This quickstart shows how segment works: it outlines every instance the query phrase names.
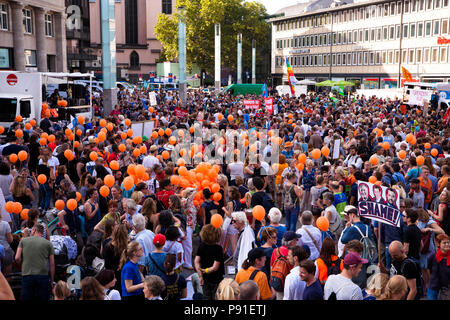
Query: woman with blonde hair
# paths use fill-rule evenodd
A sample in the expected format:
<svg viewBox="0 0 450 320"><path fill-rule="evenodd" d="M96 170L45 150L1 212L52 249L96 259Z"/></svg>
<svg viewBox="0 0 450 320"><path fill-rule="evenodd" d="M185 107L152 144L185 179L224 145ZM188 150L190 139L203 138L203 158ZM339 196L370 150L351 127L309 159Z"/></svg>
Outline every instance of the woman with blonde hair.
<svg viewBox="0 0 450 320"><path fill-rule="evenodd" d="M139 211L142 207L141 202L144 197L144 195L142 191L134 191L131 196L131 199L135 201L137 206Z"/></svg>
<svg viewBox="0 0 450 320"><path fill-rule="evenodd" d="M386 285L385 290L385 291L378 300L404 300L405 297L408 289L407 281L405 277L401 275L395 275L391 278L390 278Z"/></svg>
<svg viewBox="0 0 450 320"><path fill-rule="evenodd" d="M139 243L140 242L132 241L127 246L126 250L123 251L120 261L119 269L121 269L121 276L122 294L123 300L134 300L132 301L144 300L143 287L144 289L144 278L142 274L139 269L138 261L143 255L143 249Z"/></svg>
<svg viewBox="0 0 450 320"><path fill-rule="evenodd" d="M385 288L389 280L389 275L388 275L384 273L375 273L370 279L365 290L363 290L363 300L375 300L380 298L384 293Z"/></svg>
<svg viewBox="0 0 450 320"><path fill-rule="evenodd" d="M216 293L216 299L219 300L237 300L238 296L240 292L239 284L233 279L231 278L224 278L219 284Z"/></svg>
<svg viewBox="0 0 450 320"><path fill-rule="evenodd" d="M56 301L66 300L70 295L70 290L66 282L59 280L55 285L53 289L53 294L55 302Z"/></svg>
<svg viewBox="0 0 450 320"><path fill-rule="evenodd" d="M13 179L13 182L11 183L10 190L12 194L14 201L19 202L21 203L24 208L31 208L31 204L34 200L34 196L31 190L31 189L26 186L26 178L19 174Z"/></svg>

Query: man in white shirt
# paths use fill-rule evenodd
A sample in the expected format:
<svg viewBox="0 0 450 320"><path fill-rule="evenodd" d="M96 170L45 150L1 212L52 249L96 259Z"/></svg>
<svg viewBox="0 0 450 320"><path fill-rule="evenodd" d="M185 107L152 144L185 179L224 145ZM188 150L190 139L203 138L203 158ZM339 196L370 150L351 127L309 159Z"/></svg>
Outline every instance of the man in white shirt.
<svg viewBox="0 0 450 320"><path fill-rule="evenodd" d="M142 214L134 214L132 218L133 223L132 228L135 235L134 241L139 242L144 251L142 257L138 260L139 267L143 269L145 265L145 259L154 249L153 239L155 235L152 231L146 229L145 226L146 221Z"/></svg>
<svg viewBox="0 0 450 320"><path fill-rule="evenodd" d="M327 280L324 287L324 300L363 300L362 292L359 286L352 282L352 278L356 277L360 272L362 268L362 265L368 263L368 260L362 258L355 252L350 252L345 257L343 263L343 269L341 273L337 275L330 275Z"/></svg>
<svg viewBox="0 0 450 320"><path fill-rule="evenodd" d="M301 218L302 227L295 232L302 235L301 239L301 243L308 246L310 250L310 255L309 260L315 261L319 257L322 244L322 235L320 230L312 225L313 220L313 216L311 211L303 211Z"/></svg>
<svg viewBox="0 0 450 320"><path fill-rule="evenodd" d="M53 174L56 174L58 167L60 164L59 160L52 154L51 148L47 147L46 147L44 148L43 149L43 155L45 155L49 157L48 164L48 166L52 168L53 170ZM43 164L43 160L41 159L40 159L38 164L40 165Z"/></svg>
<svg viewBox="0 0 450 320"><path fill-rule="evenodd" d="M301 246L296 245L290 248L288 252L287 258L290 264L294 266L286 277L285 282L284 291L284 295L283 300L303 300L303 292L305 288L306 283L300 279L300 263L308 258L308 254L306 250Z"/></svg>
<svg viewBox="0 0 450 320"><path fill-rule="evenodd" d="M354 165L357 169L361 169L363 164L363 162L361 158L357 153L356 146L352 145L349 149L350 153L344 161L344 165L347 167L349 167L352 165Z"/></svg>
<svg viewBox="0 0 450 320"><path fill-rule="evenodd" d="M156 145L152 145L150 148L150 154L145 157L144 157L142 165L147 169L149 168L153 169L155 164L159 164L160 163L158 159L157 160L156 155L158 148Z"/></svg>

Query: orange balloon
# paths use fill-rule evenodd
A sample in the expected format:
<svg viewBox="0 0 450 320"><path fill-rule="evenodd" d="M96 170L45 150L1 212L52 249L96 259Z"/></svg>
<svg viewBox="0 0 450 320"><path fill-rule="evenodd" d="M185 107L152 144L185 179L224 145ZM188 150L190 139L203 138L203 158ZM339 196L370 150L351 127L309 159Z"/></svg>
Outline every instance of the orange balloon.
<svg viewBox="0 0 450 320"><path fill-rule="evenodd" d="M19 138L23 137L23 131L21 129L17 129L15 132L16 137Z"/></svg>
<svg viewBox="0 0 450 320"><path fill-rule="evenodd" d="M165 130L165 134L168 136L170 136L172 134L172 130L170 128L166 128Z"/></svg>
<svg viewBox="0 0 450 320"><path fill-rule="evenodd" d="M128 129L127 132L126 131L128 137L132 137L133 135L133 130L132 129Z"/></svg>
<svg viewBox="0 0 450 320"><path fill-rule="evenodd" d="M128 191L129 190L133 187L135 183L134 184L134 180L131 176L127 176L123 181L123 185L125 189L126 190Z"/></svg>
<svg viewBox="0 0 450 320"><path fill-rule="evenodd" d="M35 119L31 119L30 122L30 124L34 127L36 124L37 123Z"/></svg>
<svg viewBox="0 0 450 320"><path fill-rule="evenodd" d="M9 159L11 163L15 163L18 159L18 158L17 154L11 154L9 157Z"/></svg>
<svg viewBox="0 0 450 320"><path fill-rule="evenodd" d="M56 138L55 135L52 134L47 136L49 137L47 139L49 143L50 141L50 143L55 141Z"/></svg>
<svg viewBox="0 0 450 320"><path fill-rule="evenodd" d="M98 134L98 138L100 142L102 142L106 140L106 134L103 132L99 132Z"/></svg>
<svg viewBox="0 0 450 320"><path fill-rule="evenodd" d="M130 164L127 169L127 173L132 176L133 175L135 175L136 174L135 169L136 169L136 165L134 164Z"/></svg>
<svg viewBox="0 0 450 320"><path fill-rule="evenodd" d="M404 150L400 150L398 153L398 157L403 160L404 158L405 160L406 155L406 151Z"/></svg>
<svg viewBox="0 0 450 320"><path fill-rule="evenodd" d="M220 185L218 183L214 183L213 185L212 183L211 190L214 194L215 193L219 192L220 188Z"/></svg>
<svg viewBox="0 0 450 320"><path fill-rule="evenodd" d="M303 163L299 163L296 167L299 171L299 172L303 171L304 167L304 164Z"/></svg>
<svg viewBox="0 0 450 320"><path fill-rule="evenodd" d="M417 140L414 136L412 140L410 143L411 145L415 145L417 142Z"/></svg>
<svg viewBox="0 0 450 320"><path fill-rule="evenodd" d="M182 167L180 166L185 166L186 163L184 159L182 158L181 158L177 160L177 166Z"/></svg>
<svg viewBox="0 0 450 320"><path fill-rule="evenodd" d="M65 205L65 202L64 201L60 199L61 200L57 200L55 203L55 207L59 210L60 210L60 211L64 209Z"/></svg>
<svg viewBox="0 0 450 320"><path fill-rule="evenodd" d="M112 123L108 123L107 128L108 131L112 131L114 129L114 125Z"/></svg>
<svg viewBox="0 0 450 320"><path fill-rule="evenodd" d="M124 144L120 144L118 147L118 148L120 152L124 152L126 150L126 146Z"/></svg>
<svg viewBox="0 0 450 320"><path fill-rule="evenodd" d="M368 180L370 183L374 184L377 180L378 179L374 176L370 176Z"/></svg>
<svg viewBox="0 0 450 320"><path fill-rule="evenodd" d="M133 156L137 158L138 157L139 157L141 153L140 150L141 149L134 149L133 152Z"/></svg>
<svg viewBox="0 0 450 320"><path fill-rule="evenodd" d="M416 157L417 166L418 165L420 166L424 164L425 158L422 156L420 155Z"/></svg>
<svg viewBox="0 0 450 320"><path fill-rule="evenodd" d="M376 181L375 184L379 186L381 186L382 182L380 181Z"/></svg>
<svg viewBox="0 0 450 320"><path fill-rule="evenodd" d="M149 107L148 110L151 114L152 113L154 112L154 107Z"/></svg>
<svg viewBox="0 0 450 320"><path fill-rule="evenodd" d="M25 161L28 157L28 153L26 151L22 150L18 153L18 157L21 162Z"/></svg>
<svg viewBox="0 0 450 320"><path fill-rule="evenodd" d="M68 149L64 151L64 156L67 158L65 159L70 159L72 155L72 151L69 149Z"/></svg>
<svg viewBox="0 0 450 320"><path fill-rule="evenodd" d="M222 198L222 194L219 192L217 192L213 194L213 199L215 202L219 202Z"/></svg>
<svg viewBox="0 0 450 320"><path fill-rule="evenodd" d="M110 162L110 166L111 170L119 170L119 162L115 160L113 160Z"/></svg>
<svg viewBox="0 0 450 320"><path fill-rule="evenodd" d="M121 139L124 140L127 138L127 134L125 132L121 132L120 135Z"/></svg>
<svg viewBox="0 0 450 320"><path fill-rule="evenodd" d="M115 179L113 175L106 175L104 178L104 182L106 186L110 188L114 185L115 181Z"/></svg>
<svg viewBox="0 0 450 320"><path fill-rule="evenodd" d="M430 153L431 153L432 156L435 157L439 154L439 151L437 149L433 148Z"/></svg>
<svg viewBox="0 0 450 320"><path fill-rule="evenodd" d="M24 209L20 212L20 216L22 220L28 220L28 217L29 209Z"/></svg>
<svg viewBox="0 0 450 320"><path fill-rule="evenodd" d="M231 115L227 115L229 116L227 118L229 122L232 122L234 119L235 118Z"/></svg>
<svg viewBox="0 0 450 320"><path fill-rule="evenodd" d="M73 133L67 137L68 139L68 140L72 141L76 138L75 137ZM98 140L97 137L96 139Z"/></svg>
<svg viewBox="0 0 450 320"><path fill-rule="evenodd" d="M99 124L101 127L105 127L107 125L107 121L105 119L101 119L99 122Z"/></svg>
<svg viewBox="0 0 450 320"><path fill-rule="evenodd" d="M169 143L173 145L177 142L177 139L173 136L172 135L169 139Z"/></svg>
<svg viewBox="0 0 450 320"><path fill-rule="evenodd" d="M266 212L265 211L264 207L260 205L256 205L252 210L252 212L253 216L256 220L261 221L263 220Z"/></svg>
<svg viewBox="0 0 450 320"><path fill-rule="evenodd" d="M16 121L18 122L22 122L23 120L22 116L21 115L17 115L16 117Z"/></svg>
<svg viewBox="0 0 450 320"><path fill-rule="evenodd" d="M324 216L322 216L317 219L316 224L317 228L318 228L322 231L327 231L329 227L329 220Z"/></svg>
<svg viewBox="0 0 450 320"><path fill-rule="evenodd" d="M5 130L3 126L0 126L0 134L3 134Z"/></svg>
<svg viewBox="0 0 450 320"><path fill-rule="evenodd" d="M26 123L25 125L25 129L28 130L29 130L33 127L32 126L30 123Z"/></svg>
<svg viewBox="0 0 450 320"><path fill-rule="evenodd" d="M83 125L85 120L84 116L80 115L78 116L77 117L77 122L81 125Z"/></svg>
<svg viewBox="0 0 450 320"><path fill-rule="evenodd" d="M158 137L158 132L157 131L153 131L152 134L152 138L155 139Z"/></svg>
<svg viewBox="0 0 450 320"><path fill-rule="evenodd" d="M66 130L65 128L65 134L68 136L72 134L72 131L71 130L67 128Z"/></svg>
<svg viewBox="0 0 450 320"><path fill-rule="evenodd" d="M19 202L14 202L13 205L13 213L18 214L20 214L23 208L21 203Z"/></svg>
<svg viewBox="0 0 450 320"><path fill-rule="evenodd" d="M321 148L321 152L324 157L328 157L329 153L330 153L330 149L326 146L325 146Z"/></svg>
<svg viewBox="0 0 450 320"><path fill-rule="evenodd" d="M67 202L67 207L70 211L74 211L78 206L77 200L73 199L69 199Z"/></svg>
<svg viewBox="0 0 450 320"><path fill-rule="evenodd" d="M129 127L131 124L131 120L129 119L125 119L125 121L124 122L127 127Z"/></svg>
<svg viewBox="0 0 450 320"><path fill-rule="evenodd" d="M389 142L387 141L383 142L382 145L383 149L388 150L389 150L390 146Z"/></svg>
<svg viewBox="0 0 450 320"><path fill-rule="evenodd" d="M158 131L159 136L163 136L164 134L164 129L160 128Z"/></svg>
<svg viewBox="0 0 450 320"><path fill-rule="evenodd" d="M136 176L140 178L144 177L144 176L146 172L146 168L142 165L140 164L136 166L135 170Z"/></svg>
<svg viewBox="0 0 450 320"><path fill-rule="evenodd" d="M189 128L189 132L192 134L193 134L195 130L193 126Z"/></svg>
<svg viewBox="0 0 450 320"><path fill-rule="evenodd" d="M378 164L378 157L374 155L372 156L371 156L369 160L371 164L375 166L376 165Z"/></svg>
<svg viewBox="0 0 450 320"><path fill-rule="evenodd" d="M429 143L425 143L424 146L425 149L430 149L431 148L431 144Z"/></svg>
<svg viewBox="0 0 450 320"><path fill-rule="evenodd" d="M223 219L221 215L216 213L211 216L211 225L217 229L221 228L221 227L223 223Z"/></svg>
<svg viewBox="0 0 450 320"><path fill-rule="evenodd" d="M79 201L77 202L81 201L82 197L80 192L76 192L77 201Z"/></svg>
<svg viewBox="0 0 450 320"><path fill-rule="evenodd" d="M305 163L307 159L306 155L302 153L302 155L301 153L298 157L298 160L299 162L304 164Z"/></svg>
<svg viewBox="0 0 450 320"><path fill-rule="evenodd" d="M186 167L185 166L181 166L178 170L179 175L182 176L186 176L188 173L188 171Z"/></svg>
<svg viewBox="0 0 450 320"><path fill-rule="evenodd" d="M321 151L318 149L314 149L313 151L312 149L311 155L315 160L319 159L321 155Z"/></svg>
<svg viewBox="0 0 450 320"><path fill-rule="evenodd" d="M38 177L38 179L37 179L40 184L45 184L47 182L47 178L46 175L42 174L41 173Z"/></svg>
<svg viewBox="0 0 450 320"><path fill-rule="evenodd" d="M110 191L110 190L107 186L103 185L105 186L100 187L99 191L100 195L104 197L105 198L109 195Z"/></svg>
<svg viewBox="0 0 450 320"><path fill-rule="evenodd" d="M13 213L14 202L13 201L9 201L5 203L5 210L9 213Z"/></svg>
<svg viewBox="0 0 450 320"><path fill-rule="evenodd" d="M164 150L166 151L161 152L163 153L161 154L163 159L165 160L169 159L170 155L168 151Z"/></svg>
<svg viewBox="0 0 450 320"><path fill-rule="evenodd" d="M142 155L143 153L143 155L147 154L147 147L144 145L139 148L139 149Z"/></svg>
<svg viewBox="0 0 450 320"><path fill-rule="evenodd" d="M405 138L406 142L410 143L413 139L415 137L411 134L407 134Z"/></svg>
<svg viewBox="0 0 450 320"><path fill-rule="evenodd" d="M132 140L133 144L137 145L138 143L139 145L139 136L135 136L135 138L134 136Z"/></svg>
<svg viewBox="0 0 450 320"><path fill-rule="evenodd" d="M76 135L79 136L83 135L82 134L82 130L81 129L77 129L76 131Z"/></svg>
<svg viewBox="0 0 450 320"><path fill-rule="evenodd" d="M98 159L98 155L97 152L93 151L89 154L89 156L92 161L96 161Z"/></svg>
<svg viewBox="0 0 450 320"><path fill-rule="evenodd" d="M170 178L170 180L171 184L176 185L178 185L179 184L181 180L180 176L176 175L172 175Z"/></svg>
<svg viewBox="0 0 450 320"><path fill-rule="evenodd" d="M47 139L46 138L42 138L42 136L39 141L40 145L45 146L47 143Z"/></svg>

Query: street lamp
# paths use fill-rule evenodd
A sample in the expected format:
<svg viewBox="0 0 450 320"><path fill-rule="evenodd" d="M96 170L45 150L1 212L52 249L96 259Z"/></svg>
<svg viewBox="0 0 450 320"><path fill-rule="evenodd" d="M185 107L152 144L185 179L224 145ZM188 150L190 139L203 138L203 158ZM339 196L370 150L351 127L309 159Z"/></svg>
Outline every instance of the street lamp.
<svg viewBox="0 0 450 320"><path fill-rule="evenodd" d="M184 6L180 6L178 9L178 32L179 40L178 38L179 60L179 93L183 108L186 104L186 10Z"/></svg>

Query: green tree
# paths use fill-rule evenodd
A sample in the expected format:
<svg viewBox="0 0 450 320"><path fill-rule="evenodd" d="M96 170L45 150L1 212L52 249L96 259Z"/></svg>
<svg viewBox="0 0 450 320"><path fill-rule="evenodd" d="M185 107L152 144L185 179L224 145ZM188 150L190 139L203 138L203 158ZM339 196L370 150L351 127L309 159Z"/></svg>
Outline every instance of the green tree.
<svg viewBox="0 0 450 320"><path fill-rule="evenodd" d="M237 65L237 34L241 32L243 37L242 54L243 68L251 68L251 56L252 40L255 39L258 48L268 48L270 44L270 25L264 19L267 15L265 7L259 3L240 0L177 0L176 7L182 6L186 7L186 54L187 68L191 68L193 64L197 64L201 69L205 69L209 73L214 73L214 29L215 23L221 23L221 64L235 70ZM175 60L178 56L178 12L176 11L171 15L159 14L155 29L156 37L162 44L165 56L169 60ZM263 58L257 55L257 65Z"/></svg>

